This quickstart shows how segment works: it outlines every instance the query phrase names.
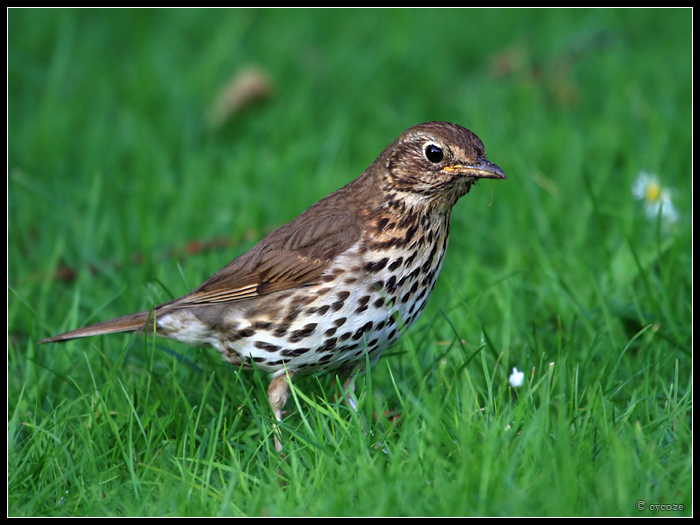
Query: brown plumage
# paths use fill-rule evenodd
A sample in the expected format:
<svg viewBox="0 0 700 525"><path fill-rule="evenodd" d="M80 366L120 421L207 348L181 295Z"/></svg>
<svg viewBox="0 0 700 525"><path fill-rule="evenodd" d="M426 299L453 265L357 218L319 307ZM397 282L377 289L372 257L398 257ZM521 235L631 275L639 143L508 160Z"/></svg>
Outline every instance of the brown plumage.
<svg viewBox="0 0 700 525"><path fill-rule="evenodd" d="M117 332L150 331L191 345L211 345L228 361L237 365L254 366L273 373L268 395L278 421L289 394L288 380L297 375L341 370L350 372L351 379L365 364L367 352L374 362L418 318L436 281L446 250L451 209L479 178L504 179L503 171L485 158L484 147L476 135L462 127L444 122L428 122L408 129L379 155L360 177L313 205L297 218L273 232L189 294L148 311L129 315L44 339L43 343Z"/></svg>

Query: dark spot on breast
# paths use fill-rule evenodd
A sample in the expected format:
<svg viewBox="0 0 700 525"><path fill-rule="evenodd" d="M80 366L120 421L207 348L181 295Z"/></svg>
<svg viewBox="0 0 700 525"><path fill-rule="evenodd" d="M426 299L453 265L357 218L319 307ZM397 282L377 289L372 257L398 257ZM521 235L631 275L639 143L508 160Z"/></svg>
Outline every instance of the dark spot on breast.
<svg viewBox="0 0 700 525"><path fill-rule="evenodd" d="M373 326L373 322L369 321L371 322L368 322L362 327L355 332L355 333L352 337L353 340L357 340L361 338L365 333L371 330Z"/></svg>
<svg viewBox="0 0 700 525"><path fill-rule="evenodd" d="M331 310L334 312L336 312L340 310L344 305L344 301L336 301L330 305Z"/></svg>
<svg viewBox="0 0 700 525"><path fill-rule="evenodd" d="M297 357L301 355L303 355L307 353L312 349L309 348L296 348L298 349L284 350L280 354L285 357Z"/></svg>
<svg viewBox="0 0 700 525"><path fill-rule="evenodd" d="M324 341L324 343L316 350L319 352L326 352L334 349L338 341L337 338L332 337Z"/></svg>
<svg viewBox="0 0 700 525"><path fill-rule="evenodd" d="M316 309L316 313L320 315L325 315L330 308L330 305L324 305Z"/></svg>
<svg viewBox="0 0 700 525"><path fill-rule="evenodd" d="M288 342L294 343L298 342L308 337L316 330L317 324L315 323L311 323L306 325L301 329L297 330L291 332L288 338Z"/></svg>
<svg viewBox="0 0 700 525"><path fill-rule="evenodd" d="M381 260L373 262L367 263L364 268L367 272L377 272L383 269L387 264L389 260L388 258L382 258Z"/></svg>
<svg viewBox="0 0 700 525"><path fill-rule="evenodd" d="M282 337L286 334L290 327L290 324L281 324L273 331L273 335L277 337Z"/></svg>
<svg viewBox="0 0 700 525"><path fill-rule="evenodd" d="M367 310L368 308L368 304L370 300L370 296L362 296L358 301L358 307L355 312L356 313L361 313Z"/></svg>
<svg viewBox="0 0 700 525"><path fill-rule="evenodd" d="M278 352L280 349L280 347L263 341L257 341L254 343L254 347L269 352Z"/></svg>
<svg viewBox="0 0 700 525"><path fill-rule="evenodd" d="M433 259L436 253L437 249L437 244L434 244L429 256L428 257L423 265L422 270L425 272L429 272L430 270L433 266Z"/></svg>
<svg viewBox="0 0 700 525"><path fill-rule="evenodd" d="M283 322L291 324L303 311L303 307L299 306L296 306L289 308L283 320Z"/></svg>
<svg viewBox="0 0 700 525"><path fill-rule="evenodd" d="M251 328L247 328L231 332L228 336L228 342L235 342L241 339L250 337L255 334L255 330Z"/></svg>
<svg viewBox="0 0 700 525"><path fill-rule="evenodd" d="M411 241L415 234L418 229L418 224L413 225L407 229L405 234L404 239L407 244Z"/></svg>
<svg viewBox="0 0 700 525"><path fill-rule="evenodd" d="M388 267L390 271L394 271L400 267L403 261L403 257L398 257L400 258L395 259Z"/></svg>
<svg viewBox="0 0 700 525"><path fill-rule="evenodd" d="M418 253L417 251L414 251L406 260L405 266L408 267L412 266L412 265L417 257Z"/></svg>
<svg viewBox="0 0 700 525"><path fill-rule="evenodd" d="M389 294L393 294L396 290L396 283L397 279L395 275L393 275L386 281L385 286L385 291Z"/></svg>

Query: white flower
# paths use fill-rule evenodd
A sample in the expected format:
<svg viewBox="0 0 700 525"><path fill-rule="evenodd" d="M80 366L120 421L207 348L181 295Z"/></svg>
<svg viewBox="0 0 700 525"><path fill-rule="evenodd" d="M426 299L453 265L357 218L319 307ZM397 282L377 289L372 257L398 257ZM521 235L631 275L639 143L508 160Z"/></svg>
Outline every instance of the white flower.
<svg viewBox="0 0 700 525"><path fill-rule="evenodd" d="M676 222L678 219L678 214L674 207L672 202L671 191L661 185L657 177L642 170L639 174L632 187L632 193L635 198L644 202L645 214L650 219L655 219L660 213L663 221L670 222Z"/></svg>
<svg viewBox="0 0 700 525"><path fill-rule="evenodd" d="M523 384L524 378L524 372L519 372L515 366L512 373L509 378L510 385L514 388L519 387Z"/></svg>

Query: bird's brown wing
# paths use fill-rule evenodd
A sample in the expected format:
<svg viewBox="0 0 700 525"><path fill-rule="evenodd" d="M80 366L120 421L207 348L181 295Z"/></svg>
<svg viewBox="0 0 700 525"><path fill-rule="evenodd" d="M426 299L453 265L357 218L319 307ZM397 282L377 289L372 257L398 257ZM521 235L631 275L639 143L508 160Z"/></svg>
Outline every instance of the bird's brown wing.
<svg viewBox="0 0 700 525"><path fill-rule="evenodd" d="M171 308L179 308L216 303L229 303L315 283L334 258L352 246L360 237L361 231L356 218L347 213L338 213L330 209L323 213L321 209L312 213L306 212L293 221L271 233L250 250L233 261L191 293L166 305Z"/></svg>
<svg viewBox="0 0 700 525"><path fill-rule="evenodd" d="M271 233L248 252L240 256L188 295L156 307L154 312L140 312L43 339L40 343L57 342L82 337L120 332L150 330L154 319L169 310L234 302L253 298L275 292L315 283L334 258L354 244L360 237L361 231L356 220L349 214L331 212L324 214L302 215L290 223Z"/></svg>

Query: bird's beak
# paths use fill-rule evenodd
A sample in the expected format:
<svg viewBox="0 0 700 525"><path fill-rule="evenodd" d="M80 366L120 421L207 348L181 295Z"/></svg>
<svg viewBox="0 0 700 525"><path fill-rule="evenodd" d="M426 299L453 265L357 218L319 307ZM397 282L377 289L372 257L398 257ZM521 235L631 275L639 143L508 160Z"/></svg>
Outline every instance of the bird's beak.
<svg viewBox="0 0 700 525"><path fill-rule="evenodd" d="M505 179L507 178L503 171L495 164L481 157L477 157L477 162L473 164L453 164L444 168L445 171L456 173L465 176L472 177L478 179L482 178L495 179Z"/></svg>

